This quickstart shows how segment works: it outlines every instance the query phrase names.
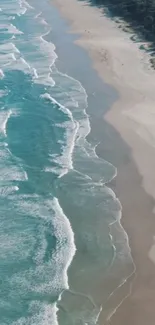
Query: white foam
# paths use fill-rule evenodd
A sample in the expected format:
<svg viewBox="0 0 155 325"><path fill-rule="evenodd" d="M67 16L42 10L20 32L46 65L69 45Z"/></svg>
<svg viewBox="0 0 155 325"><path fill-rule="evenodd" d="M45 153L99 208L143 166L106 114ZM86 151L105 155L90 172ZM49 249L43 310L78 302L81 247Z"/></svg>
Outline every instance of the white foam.
<svg viewBox="0 0 155 325"><path fill-rule="evenodd" d="M1 79L4 78L5 75L4 74L3 70L1 68L0 70L0 77Z"/></svg>
<svg viewBox="0 0 155 325"><path fill-rule="evenodd" d="M16 17L14 16L10 16L9 15L8 20L15 20Z"/></svg>
<svg viewBox="0 0 155 325"><path fill-rule="evenodd" d="M23 8L21 8L18 1L17 0L13 0L9 1L1 0L1 10L5 13L3 14L9 15L13 15L17 14L17 15L21 12Z"/></svg>
<svg viewBox="0 0 155 325"><path fill-rule="evenodd" d="M25 43L28 49L29 47L29 41L30 43L31 52L24 53L24 58L21 60L25 60L29 66L29 70L31 67L31 71L33 78L34 82L38 84L42 84L48 86L54 86L55 83L52 77L50 68L54 63L57 57L54 44L50 42L47 42L44 38L50 33L50 29L47 32L40 36L40 35L33 38L33 45L31 40L25 42L24 37L20 40L19 44ZM0 28L4 30L5 33L13 33L11 39L16 39L16 35L18 36L18 34L23 35L23 32L18 30L13 24L9 24L5 22L5 23L0 25ZM17 47L18 41L18 37L17 40L12 44L11 42L6 45L2 44L1 50L6 54L10 54L10 52L22 55ZM42 18L42 23L46 24L46 21ZM32 51L32 47L34 47L34 52ZM36 16L39 17L41 13ZM23 1L20 2L23 4ZM12 51L11 49L12 46Z"/></svg>
<svg viewBox="0 0 155 325"><path fill-rule="evenodd" d="M8 28L8 32L14 34L19 35L23 34L23 32L17 29L16 26L15 27L12 23L9 27L11 28Z"/></svg>
<svg viewBox="0 0 155 325"><path fill-rule="evenodd" d="M34 70L35 69L37 72L37 77L36 79L34 75L34 82L38 84L42 84L45 86L50 86L54 87L55 83L52 77L50 68L54 63L57 57L56 53L55 52L55 48L54 44L45 40L44 40L43 36L47 36L50 31L47 32L47 33L42 36L37 37L34 41L34 45L37 50L37 53L35 49L33 57L31 54L31 59L27 58L27 60ZM35 56L34 60L32 58Z"/></svg>
<svg viewBox="0 0 155 325"><path fill-rule="evenodd" d="M8 111L0 111L0 133L2 133L5 137L7 136L6 131L6 127L8 120L10 117L12 113L12 111L10 110Z"/></svg>
<svg viewBox="0 0 155 325"><path fill-rule="evenodd" d="M23 34L23 32L19 30L12 24L2 24L1 22L0 26L0 30L4 31L3 32L3 33L8 34L12 34L19 35Z"/></svg>
<svg viewBox="0 0 155 325"><path fill-rule="evenodd" d="M14 165L12 161L12 156L9 151L7 147L4 145L3 149L1 146L0 151L0 169L1 171L0 176L0 180L1 184L4 182L21 181L25 181L26 179L25 174L23 169L21 165L16 164L16 160L14 159L15 160Z"/></svg>
<svg viewBox="0 0 155 325"><path fill-rule="evenodd" d="M40 22L44 25L48 26L49 25L46 21L45 19L41 19L41 21Z"/></svg>
<svg viewBox="0 0 155 325"><path fill-rule="evenodd" d="M12 62L16 60L16 58L14 54L15 53L12 53L8 54L0 54L0 60L1 64L5 70L6 66L7 66L11 64L12 64ZM3 73L1 69L1 73L3 77Z"/></svg>
<svg viewBox="0 0 155 325"><path fill-rule="evenodd" d="M19 11L17 14L19 16L24 15L26 13L27 9L26 7L21 7L20 13Z"/></svg>
<svg viewBox="0 0 155 325"><path fill-rule="evenodd" d="M40 95L40 98L46 99L50 101L54 104L58 105L58 109L59 109L64 113L68 115L68 116L71 120L72 121L74 122L72 113L71 112L68 108L62 105L48 93L43 93L45 94Z"/></svg>
<svg viewBox="0 0 155 325"><path fill-rule="evenodd" d="M62 86L62 90L64 88L63 87L68 89L67 96L68 97L70 97L70 101L69 105L74 121L78 121L78 128L75 140L76 144L76 151L78 147L78 155L81 155L86 157L86 159L92 158L93 159L98 159L98 157L96 153L96 147L98 144L94 146L93 146L89 143L88 142L86 138L89 133L90 133L91 129L90 124L89 117L86 111L88 105L87 100L87 95L86 91L80 82L71 77L66 74L59 72L54 66L54 72L60 76L62 80L61 82ZM107 163L107 168L109 165L110 172L107 179L105 181L111 181L117 174L117 169L110 163L103 160L103 161L102 165ZM102 178L102 183L104 180ZM111 178L109 178L110 176L111 174Z"/></svg>
<svg viewBox="0 0 155 325"><path fill-rule="evenodd" d="M74 148L76 137L79 127L79 126L78 122L74 121L71 111L67 108L59 103L48 93L43 93L40 97L44 99L50 100L53 104L56 104L61 111L68 116L70 120L63 123L57 124L54 125L57 127L64 128L64 144L62 147L62 154L57 156L53 156L53 154L49 155L52 159L51 158L51 162L55 162L57 163L57 167L55 167L55 172L60 174L59 178L60 177L64 176L68 171L69 169L73 169L73 165L72 156ZM49 171L50 167L49 166L45 168L45 171ZM54 171L53 166L50 171Z"/></svg>
<svg viewBox="0 0 155 325"><path fill-rule="evenodd" d="M35 8L29 4L26 0L21 0L22 3L28 8L32 10Z"/></svg>
<svg viewBox="0 0 155 325"><path fill-rule="evenodd" d="M0 90L0 98L1 98L8 95L8 90Z"/></svg>
<svg viewBox="0 0 155 325"><path fill-rule="evenodd" d="M19 188L18 186L13 186L8 184L2 185L1 183L0 190L0 195L1 199L2 197L6 197L11 194L12 194L20 189Z"/></svg>
<svg viewBox="0 0 155 325"><path fill-rule="evenodd" d="M12 57L13 61L16 61L16 58L14 53L11 53L10 56Z"/></svg>
<svg viewBox="0 0 155 325"><path fill-rule="evenodd" d="M1 169L0 177L0 181L1 185L4 184L6 185L6 182L19 181L24 181L27 179L27 175L22 165L22 161L18 158L12 155L12 154L9 149L8 144L8 143L0 141L0 171ZM5 130L6 126L6 118L8 122L8 119L5 115L2 114L1 117L1 131L3 135L7 131ZM9 112L9 117L11 116Z"/></svg>
<svg viewBox="0 0 155 325"><path fill-rule="evenodd" d="M55 216L53 220L54 230L54 232L58 241L58 242L63 243L63 238L67 237L68 245L68 249L65 254L65 256L64 257L64 252L63 245L59 246L60 248L55 254L53 261L63 261L63 271L62 269L63 274L62 275L65 287L65 288L69 288L67 272L70 265L75 254L76 250L75 244L74 241L74 234L72 230L71 225L68 219L64 213L59 203L58 199L54 198L52 204L52 206L55 212Z"/></svg>
<svg viewBox="0 0 155 325"><path fill-rule="evenodd" d="M33 73L32 71L32 73L35 79L38 79L39 77L36 69L34 68L32 68Z"/></svg>
<svg viewBox="0 0 155 325"><path fill-rule="evenodd" d="M15 56L14 56L14 60L8 64L6 68L8 69L6 70L20 70L26 74L30 74L31 72L31 68L30 66L25 59L21 57L18 59L15 58Z"/></svg>
<svg viewBox="0 0 155 325"><path fill-rule="evenodd" d="M28 181L26 180L28 180L28 176L25 170L24 172L24 180Z"/></svg>
<svg viewBox="0 0 155 325"><path fill-rule="evenodd" d="M56 306L56 303L52 303L48 304L42 303L38 301L34 301L31 305L30 310L30 314L32 315L34 315L27 318L25 318L23 317L12 323L12 325L54 325L59 325L58 323L57 316L57 312L58 310Z"/></svg>
<svg viewBox="0 0 155 325"><path fill-rule="evenodd" d="M31 69L30 65L28 63L24 58L20 58L21 62L23 62L25 66L27 66L29 70Z"/></svg>
<svg viewBox="0 0 155 325"><path fill-rule="evenodd" d="M15 285L20 283L22 281L20 288L21 292L27 291L42 294L51 294L61 295L62 291L68 288L68 281L67 270L72 260L76 250L74 242L74 235L69 221L60 206L58 199L54 198L45 199L41 196L35 195L20 195L19 193L18 198L14 194L9 198L13 203L15 212L21 218L28 215L35 219L33 223L35 226L35 220L41 225L38 228L36 237L32 234L33 241L37 242L37 245L33 255L33 259L35 268L26 270L21 273L14 274L10 280L11 284ZM47 246L47 230L56 237L56 245L50 258L45 263L44 259L46 254ZM34 276L36 279L35 284L33 280ZM42 277L43 273L45 277Z"/></svg>
<svg viewBox="0 0 155 325"><path fill-rule="evenodd" d="M36 72L37 70L37 78L35 74L33 79L36 84L43 84L41 85L49 86L53 87L55 84L55 83L52 77L51 78L49 73L48 75L46 74L44 69L42 69L42 73L41 74L41 69L38 69L38 70L35 68L34 68Z"/></svg>
<svg viewBox="0 0 155 325"><path fill-rule="evenodd" d="M87 105L88 105L87 100L87 95L86 91L79 81L78 81L71 77L66 74L59 72L55 67L55 71L59 74L57 75L63 76L62 83L64 82L64 86L68 88L68 95L70 96L72 103L73 101L72 110L72 115L75 121L78 121L79 125L79 128L77 133L76 142L79 146L84 147L86 151L87 149L88 148L89 148L89 152L87 153L91 154L90 153L97 157L97 156L93 148L88 143L86 139L86 137L90 132L91 129L88 115L86 111Z"/></svg>
<svg viewBox="0 0 155 325"><path fill-rule="evenodd" d="M40 17L42 13L43 12L39 12L34 18L36 19Z"/></svg>
<svg viewBox="0 0 155 325"><path fill-rule="evenodd" d="M20 53L20 52L17 47L16 47L14 43L10 42L3 44L0 45L0 53L6 54L10 54L10 52L15 53Z"/></svg>
<svg viewBox="0 0 155 325"><path fill-rule="evenodd" d="M49 261L50 265L54 263L55 265L59 265L58 270L58 274L60 274L60 269L61 271L61 278L63 282L63 285L66 289L69 288L68 283L68 279L67 272L69 265L70 265L76 250L74 240L74 235L72 230L71 225L68 219L64 213L61 207L57 198L53 198L53 200L52 201L48 200L46 202L47 209L50 209L51 209L52 215L52 224L54 228L54 233L57 239L58 247L58 249L54 252L52 257L52 261ZM67 242L66 250L64 243L63 245L65 239ZM56 282L61 280L55 279L55 280ZM42 292L43 287L40 287L40 288ZM47 210L47 212L45 212L45 216L48 211L49 210ZM46 211L45 208L43 211ZM63 264L63 269L62 267ZM58 283L57 284L59 287ZM39 291L39 286L38 289Z"/></svg>
<svg viewBox="0 0 155 325"><path fill-rule="evenodd" d="M75 125L70 125L70 123L69 123L65 122L67 123L62 123L61 127L65 127L66 132L65 137L66 142L64 146L62 148L62 154L54 158L52 156L52 162L53 160L56 164L57 163L59 169L59 165L62 169L63 166L63 170L59 176L60 177L64 176L68 171L68 170L73 169L73 163L72 156L75 144L76 136L79 127L78 123L74 124Z"/></svg>

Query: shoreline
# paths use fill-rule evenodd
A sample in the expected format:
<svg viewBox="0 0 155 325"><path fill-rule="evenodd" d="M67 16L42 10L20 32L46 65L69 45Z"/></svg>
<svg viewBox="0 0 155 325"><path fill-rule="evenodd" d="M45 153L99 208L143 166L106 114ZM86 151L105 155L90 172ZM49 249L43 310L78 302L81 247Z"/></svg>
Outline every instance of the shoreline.
<svg viewBox="0 0 155 325"><path fill-rule="evenodd" d="M64 0L62 5L61 0L54 0L53 2L59 8L61 15L70 21L72 32L82 36L75 43L87 50L92 60L94 68L96 69L100 77L109 84L113 86L118 90L120 97L114 104L110 110L105 114L104 119L116 129L120 134L132 151L132 157L127 157L127 163L121 163L117 165L118 173L117 177L112 182L112 187L123 205L123 212L121 223L128 235L133 259L136 265L137 274L131 294L126 298L107 324L131 324L136 325L137 323L153 325L155 316L154 308L155 298L153 293L155 285L154 280L155 265L151 262L155 260L154 254L153 231L155 226L154 215L153 211L155 194L153 173L154 169L155 158L153 138L154 134L154 126L152 118L154 97L153 88L153 81L155 81L155 72L148 67L148 55L138 49L138 43L133 43L130 39L130 34L122 31L118 28L115 22L106 17L101 14L101 10L95 7L91 7L85 2L79 2L76 0ZM98 324L103 324L101 316ZM103 148L96 148L100 152Z"/></svg>

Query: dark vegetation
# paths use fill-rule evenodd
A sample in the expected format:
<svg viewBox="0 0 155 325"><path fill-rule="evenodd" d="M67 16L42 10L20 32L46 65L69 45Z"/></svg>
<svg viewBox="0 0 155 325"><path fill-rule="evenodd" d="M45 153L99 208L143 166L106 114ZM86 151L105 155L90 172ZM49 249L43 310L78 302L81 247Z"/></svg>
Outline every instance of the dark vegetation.
<svg viewBox="0 0 155 325"><path fill-rule="evenodd" d="M123 18L128 22L130 23L136 28L143 33L144 36L150 40L155 40L155 0L93 0L89 0L89 2L95 5L101 6L103 5L107 7L113 15L116 15Z"/></svg>
<svg viewBox="0 0 155 325"><path fill-rule="evenodd" d="M128 25L128 27L131 26L138 36L132 39L139 40L148 41L152 43L152 44L148 49L152 57L151 62L154 67L155 65L155 57L154 59L155 53L155 0L89 0L86 2L90 2L90 4L95 6L104 7L104 11L107 7L108 13L114 17L122 18Z"/></svg>

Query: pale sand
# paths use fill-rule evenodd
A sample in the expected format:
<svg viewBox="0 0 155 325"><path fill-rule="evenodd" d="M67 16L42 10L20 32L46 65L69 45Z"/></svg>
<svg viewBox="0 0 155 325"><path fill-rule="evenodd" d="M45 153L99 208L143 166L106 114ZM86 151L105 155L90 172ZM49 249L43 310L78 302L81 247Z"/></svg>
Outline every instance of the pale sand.
<svg viewBox="0 0 155 325"><path fill-rule="evenodd" d="M117 129L123 138L132 150L133 159L139 172L138 174L132 160L118 170L118 175L115 181L117 195L119 195L123 208L123 214L122 223L129 236L132 253L136 266L137 273L130 296L122 303L108 323L116 325L126 325L130 324L135 325L155 325L155 264L155 247L154 243L155 227L155 216L153 212L154 207L155 189L155 72L148 66L149 58L147 54L139 50L139 44L133 43L130 39L130 35L120 30L115 22L103 15L101 10L95 7L91 7L84 2L75 0L53 0L52 2L56 4L63 16L70 20L72 31L81 35L77 43L88 51L94 66L101 78L108 83L114 86L119 92L120 98L108 112L104 118ZM99 324L103 324L101 314Z"/></svg>

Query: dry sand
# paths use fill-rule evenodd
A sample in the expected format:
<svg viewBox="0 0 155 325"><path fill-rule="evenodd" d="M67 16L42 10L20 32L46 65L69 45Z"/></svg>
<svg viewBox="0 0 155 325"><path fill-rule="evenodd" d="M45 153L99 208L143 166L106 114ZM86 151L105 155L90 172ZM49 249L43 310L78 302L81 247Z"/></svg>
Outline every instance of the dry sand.
<svg viewBox="0 0 155 325"><path fill-rule="evenodd" d="M133 284L131 293L117 310L107 324L118 325L155 325L155 241L154 241L155 229L154 200L155 196L155 72L149 66L149 58L147 54L139 50L139 44L131 41L130 34L122 31L115 22L103 15L102 11L95 7L90 7L86 2L74 0L52 0L58 7L63 16L70 20L72 33L78 33L80 36L77 43L88 51L94 67L102 79L112 85L117 89L120 95L119 99L108 112L104 118L118 130L122 137L130 147L132 151L132 156L130 161L122 166L122 164L115 181L117 195L119 196L123 207L123 214L122 223L128 234L133 257L136 265L136 277ZM99 324L103 324L101 315Z"/></svg>

